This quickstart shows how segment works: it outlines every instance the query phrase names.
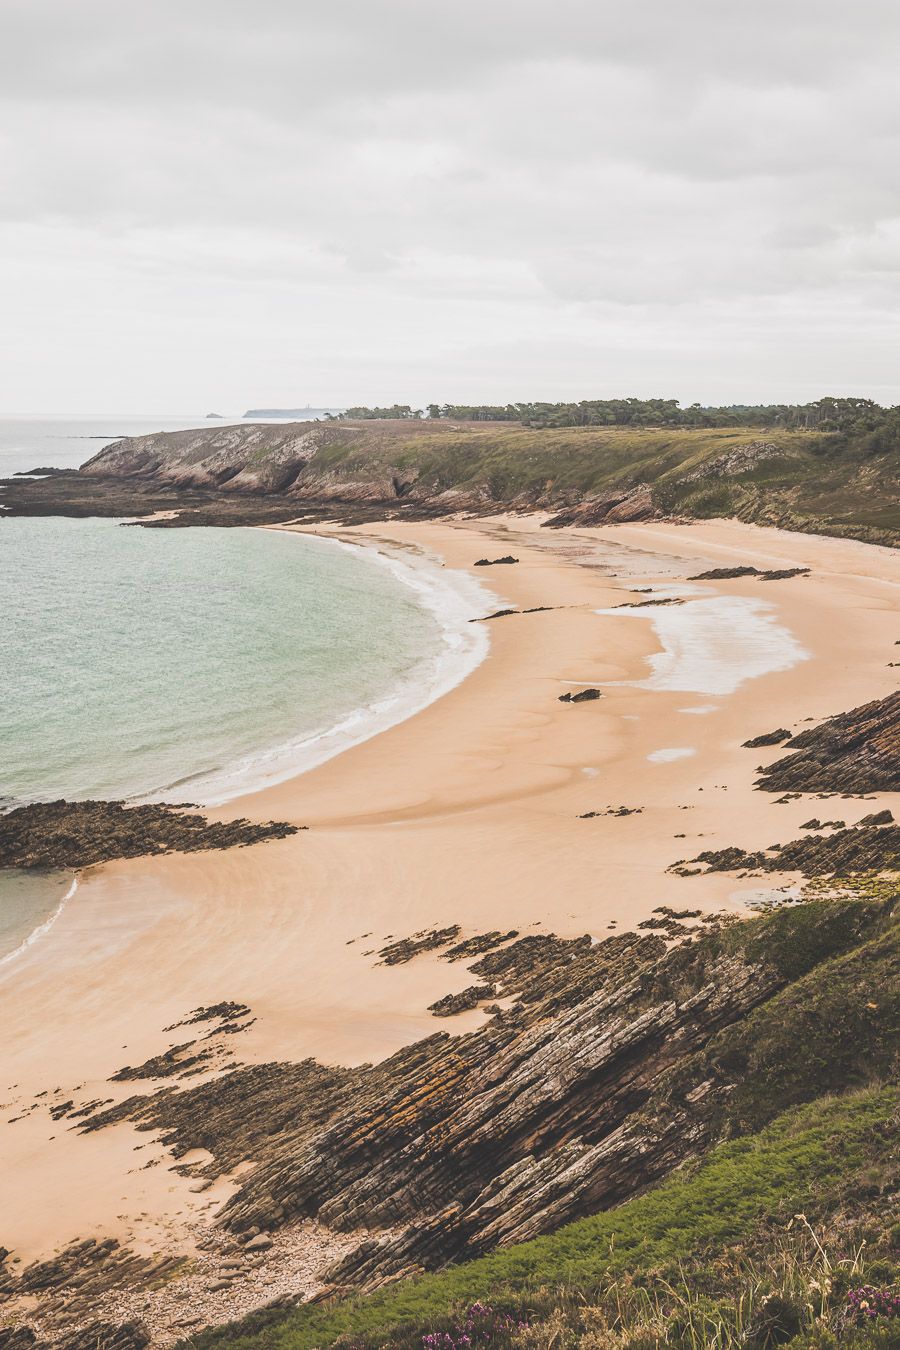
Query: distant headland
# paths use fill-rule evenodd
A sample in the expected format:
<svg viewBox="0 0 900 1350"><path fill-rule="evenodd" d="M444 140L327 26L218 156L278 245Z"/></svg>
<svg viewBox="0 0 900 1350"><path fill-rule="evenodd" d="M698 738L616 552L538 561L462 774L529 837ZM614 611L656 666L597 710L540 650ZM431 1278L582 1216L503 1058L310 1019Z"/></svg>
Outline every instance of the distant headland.
<svg viewBox="0 0 900 1350"><path fill-rule="evenodd" d="M344 411L339 408L316 408L307 406L302 408L257 408L249 409L242 414L243 419L263 418L305 420L312 420L327 415L336 415Z"/></svg>

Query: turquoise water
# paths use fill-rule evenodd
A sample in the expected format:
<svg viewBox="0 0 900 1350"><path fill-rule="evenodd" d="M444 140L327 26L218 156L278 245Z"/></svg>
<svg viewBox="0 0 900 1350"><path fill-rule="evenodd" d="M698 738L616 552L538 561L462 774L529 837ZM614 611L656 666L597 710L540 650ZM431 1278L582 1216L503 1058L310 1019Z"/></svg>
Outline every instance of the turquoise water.
<svg viewBox="0 0 900 1350"><path fill-rule="evenodd" d="M0 612L4 619L0 667L0 796L17 801L68 798L154 796L211 802L274 779L339 728L360 734L367 711L375 717L399 690L431 679L446 638L437 618L394 573L356 550L275 531L204 529L150 530L105 520L0 520Z"/></svg>
<svg viewBox="0 0 900 1350"><path fill-rule="evenodd" d="M408 715L460 680L482 655L488 636L468 619L492 607L492 599L473 584L441 570L306 536L251 529L145 529L108 520L4 519L0 512L0 811L26 801L102 797L217 803L297 773ZM135 418L107 423L31 422L24 440L17 436L22 423L0 422L0 460L9 469L80 462L116 433L138 431ZM71 883L71 876L0 873L0 963L53 918Z"/></svg>

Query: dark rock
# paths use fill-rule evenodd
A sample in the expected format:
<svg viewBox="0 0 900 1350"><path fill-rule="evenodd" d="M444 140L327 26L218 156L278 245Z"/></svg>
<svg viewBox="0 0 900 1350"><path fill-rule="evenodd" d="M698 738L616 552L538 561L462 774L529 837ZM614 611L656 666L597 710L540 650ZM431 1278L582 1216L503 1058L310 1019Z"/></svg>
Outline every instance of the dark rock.
<svg viewBox="0 0 900 1350"><path fill-rule="evenodd" d="M672 948L656 934L623 933L599 942L536 934L484 953L470 969L514 1005L463 1037L435 1033L378 1064L335 1070L316 1065L270 1064L239 1069L196 1088L137 1097L108 1112L106 1123L129 1118L139 1129L157 1131L176 1157L202 1146L215 1156L206 1173L220 1175L251 1158L256 1166L241 1176L220 1220L233 1233L270 1230L309 1216L339 1231L383 1229L377 1240L365 1236L327 1276L333 1286L375 1287L409 1269L431 1269L555 1229L565 1221L618 1204L700 1153L728 1127L728 1113L754 1038L752 1024L738 1044L726 1040L751 1014L815 964L863 943L885 923L886 902L822 904L814 922L816 956L775 913L775 934L764 944L760 930L712 918L697 937ZM764 1091L759 1110L782 1108Z"/></svg>
<svg viewBox="0 0 900 1350"><path fill-rule="evenodd" d="M738 566L711 569L688 579L693 580L717 580L734 579L749 576L755 576L761 580L769 581L789 578L799 575L808 574L811 569L804 567L798 567L766 570L757 568L753 566Z"/></svg>
<svg viewBox="0 0 900 1350"><path fill-rule="evenodd" d="M245 819L217 823L168 805L129 805L120 801L90 801L72 802L31 803L0 816L0 867L39 868L79 868L116 858L131 858L151 854L230 848L293 835L300 827L284 823L255 824Z"/></svg>
<svg viewBox="0 0 900 1350"><path fill-rule="evenodd" d="M16 1328L0 1328L0 1350L30 1350L37 1345L37 1337L35 1333L30 1327L24 1326Z"/></svg>
<svg viewBox="0 0 900 1350"><path fill-rule="evenodd" d="M175 1046L135 1067L127 1066L113 1074L110 1081L129 1081L179 1075L190 1069L203 1064L213 1058L213 1051L208 1049L192 1054L188 1053L196 1043L192 1041Z"/></svg>
<svg viewBox="0 0 900 1350"><path fill-rule="evenodd" d="M407 962L421 953L433 950L451 943L458 937L461 930L459 925L452 925L444 929L420 932L408 938L398 940L381 949L378 954L385 965L395 965Z"/></svg>
<svg viewBox="0 0 900 1350"><path fill-rule="evenodd" d="M502 557L494 559L489 559L483 558L476 561L473 566L486 566L506 564L509 565L518 563L519 560L511 555L507 555Z"/></svg>
<svg viewBox="0 0 900 1350"><path fill-rule="evenodd" d="M60 1350L144 1350L150 1343L150 1336L143 1324L134 1321L117 1325L109 1323L93 1322L83 1328L75 1334L67 1336L58 1343Z"/></svg>
<svg viewBox="0 0 900 1350"><path fill-rule="evenodd" d="M816 835L796 840L767 852L750 853L735 847L702 852L692 861L706 863L710 871L731 871L746 868L771 872L796 870L808 877L834 875L843 876L866 872L900 871L900 826L867 826L840 830L829 836Z"/></svg>
<svg viewBox="0 0 900 1350"><path fill-rule="evenodd" d="M792 738L792 733L786 729L782 728L777 730L759 735L743 743L743 748L757 748L781 743Z"/></svg>
<svg viewBox="0 0 900 1350"><path fill-rule="evenodd" d="M441 959L453 961L475 957L493 949L500 945L518 937L518 930L511 930L505 934L498 931L494 931L474 936L452 946L445 952L441 953Z"/></svg>
<svg viewBox="0 0 900 1350"><path fill-rule="evenodd" d="M586 701L593 701L602 698L603 694L600 690L593 688L590 688L574 693L569 692L560 696L558 701L570 703L580 703Z"/></svg>
<svg viewBox="0 0 900 1350"><path fill-rule="evenodd" d="M891 809L884 809L882 811L870 814L861 819L858 823L861 826L878 826L891 824L895 821Z"/></svg>
<svg viewBox="0 0 900 1350"><path fill-rule="evenodd" d="M580 814L578 819L590 819L602 816L624 817L634 814L639 814L643 812L643 808L629 808L625 806L619 806L617 807L609 807L602 811L592 811Z"/></svg>
<svg viewBox="0 0 900 1350"><path fill-rule="evenodd" d="M753 566L736 566L715 568L690 577L689 580L693 581L734 579L752 575L759 575L759 569Z"/></svg>
<svg viewBox="0 0 900 1350"><path fill-rule="evenodd" d="M666 598L654 599L638 602L623 602L614 607L616 608L641 608L654 606L680 605L686 602L682 598L668 597Z"/></svg>
<svg viewBox="0 0 900 1350"><path fill-rule="evenodd" d="M756 784L768 792L835 792L857 794L900 790L900 691L832 718L795 736L789 748L791 753L768 767Z"/></svg>
<svg viewBox="0 0 900 1350"><path fill-rule="evenodd" d="M472 985L456 993L448 994L429 1006L429 1010L436 1016L442 1017L449 1016L473 1009L479 1002L495 996L496 990L493 984L488 983L477 985Z"/></svg>

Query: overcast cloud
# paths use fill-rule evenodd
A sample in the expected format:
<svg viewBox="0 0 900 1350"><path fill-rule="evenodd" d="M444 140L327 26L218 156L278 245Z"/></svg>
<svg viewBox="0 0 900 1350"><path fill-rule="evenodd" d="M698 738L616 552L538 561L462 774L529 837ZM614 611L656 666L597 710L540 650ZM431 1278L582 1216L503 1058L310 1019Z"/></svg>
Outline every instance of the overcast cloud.
<svg viewBox="0 0 900 1350"><path fill-rule="evenodd" d="M0 411L241 411L246 405L664 395L708 402L804 400L829 391L862 393L900 403L900 9L890 0L265 0L0 0Z"/></svg>

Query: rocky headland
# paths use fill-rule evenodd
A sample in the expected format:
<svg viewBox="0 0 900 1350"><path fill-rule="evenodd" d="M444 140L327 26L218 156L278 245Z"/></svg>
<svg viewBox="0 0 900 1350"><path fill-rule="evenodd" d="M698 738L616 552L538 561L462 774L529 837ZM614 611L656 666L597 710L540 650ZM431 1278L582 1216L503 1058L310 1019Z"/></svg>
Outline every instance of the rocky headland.
<svg viewBox="0 0 900 1350"><path fill-rule="evenodd" d="M726 516L789 528L845 535L892 545L900 539L895 451L872 457L842 435L781 430L762 441L746 428L532 427L513 422L343 419L320 422L216 424L193 430L124 438L104 448L77 471L4 483L3 502L11 515L92 515L154 517L153 527L274 523L292 519L337 519L351 523L399 516L423 519L456 513L547 512L554 527L628 523L667 518ZM749 569L763 579L794 575L795 569Z"/></svg>

